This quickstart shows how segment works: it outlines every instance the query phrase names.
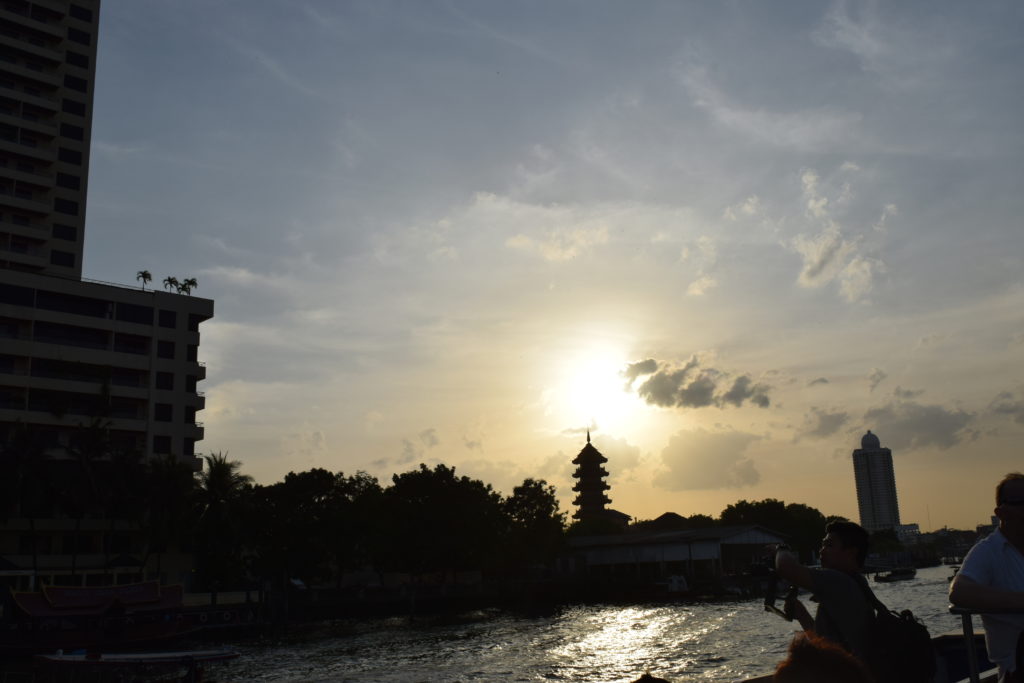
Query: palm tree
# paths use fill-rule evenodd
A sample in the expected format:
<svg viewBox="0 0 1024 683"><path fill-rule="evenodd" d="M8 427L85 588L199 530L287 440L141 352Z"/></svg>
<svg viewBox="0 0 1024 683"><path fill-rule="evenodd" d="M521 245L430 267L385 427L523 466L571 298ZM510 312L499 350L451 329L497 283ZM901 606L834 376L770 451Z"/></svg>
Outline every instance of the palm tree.
<svg viewBox="0 0 1024 683"><path fill-rule="evenodd" d="M223 582L236 579L240 569L241 558L239 536L236 524L245 492L250 490L253 478L240 473L241 462L229 460L227 454L219 452L204 457L206 466L199 476L199 500L201 512L199 520L198 531L201 536L199 546L203 551L203 559L207 566L203 577L215 591Z"/></svg>
<svg viewBox="0 0 1024 683"><path fill-rule="evenodd" d="M180 284L176 277L172 276L168 276L164 278L163 283L164 287L169 291L173 288L180 291Z"/></svg>
<svg viewBox="0 0 1024 683"><path fill-rule="evenodd" d="M145 292L146 284L152 280L152 274L147 270L141 270L137 272L136 279L142 281L142 288Z"/></svg>
<svg viewBox="0 0 1024 683"><path fill-rule="evenodd" d="M191 293L191 290L198 287L197 279L193 277L183 279L180 285L180 291L184 292L187 295Z"/></svg>

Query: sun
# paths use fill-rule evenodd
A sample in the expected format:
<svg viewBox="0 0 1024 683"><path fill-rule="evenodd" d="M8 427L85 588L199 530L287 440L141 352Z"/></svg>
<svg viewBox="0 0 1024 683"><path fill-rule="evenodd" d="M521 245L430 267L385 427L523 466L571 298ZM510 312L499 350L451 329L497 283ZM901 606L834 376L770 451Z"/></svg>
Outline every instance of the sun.
<svg viewBox="0 0 1024 683"><path fill-rule="evenodd" d="M628 386L622 372L629 363L629 359L624 352L612 347L591 346L568 354L558 364L547 393L548 404L552 412L562 425L575 427L596 426L603 430L620 430L633 421L642 404Z"/></svg>

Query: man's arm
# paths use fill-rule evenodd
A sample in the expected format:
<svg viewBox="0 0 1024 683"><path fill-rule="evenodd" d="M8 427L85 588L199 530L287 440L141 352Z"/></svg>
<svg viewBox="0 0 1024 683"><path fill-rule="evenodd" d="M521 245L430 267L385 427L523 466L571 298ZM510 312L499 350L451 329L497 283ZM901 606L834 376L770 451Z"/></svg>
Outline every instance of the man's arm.
<svg viewBox="0 0 1024 683"><path fill-rule="evenodd" d="M787 550L780 550L776 553L775 560L775 564L776 574L796 585L809 590L813 588L812 583L813 576L811 570L801 564L795 555L791 552Z"/></svg>
<svg viewBox="0 0 1024 683"><path fill-rule="evenodd" d="M950 584L949 595L950 602L957 606L975 610L993 609L998 610L1024 610L1024 592L995 588L975 581L959 572Z"/></svg>

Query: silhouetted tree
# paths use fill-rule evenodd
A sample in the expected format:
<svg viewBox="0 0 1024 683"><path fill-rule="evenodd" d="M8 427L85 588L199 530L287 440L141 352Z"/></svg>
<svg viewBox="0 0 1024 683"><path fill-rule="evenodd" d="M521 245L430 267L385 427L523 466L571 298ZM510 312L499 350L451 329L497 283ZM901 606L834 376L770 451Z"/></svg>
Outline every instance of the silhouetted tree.
<svg viewBox="0 0 1024 683"><path fill-rule="evenodd" d="M447 570L479 568L491 559L503 526L501 497L488 484L465 477L456 477L455 469L439 464L432 470L422 463L419 469L392 476L393 485L383 491L383 512L384 534L389 540L388 547L377 549L380 565L419 574Z"/></svg>
<svg viewBox="0 0 1024 683"><path fill-rule="evenodd" d="M147 270L141 270L137 272L136 280L141 280L142 284L142 289L145 290L146 286L152 279L151 273Z"/></svg>
<svg viewBox="0 0 1024 683"><path fill-rule="evenodd" d="M252 478L240 472L241 462L228 459L227 453L216 453L204 457L205 467L199 476L198 504L201 510L197 530L200 573L207 587L215 591L228 583L240 581L242 574L242 550L239 519L244 495L251 486Z"/></svg>
<svg viewBox="0 0 1024 683"><path fill-rule="evenodd" d="M189 277L182 280L178 288L179 293L185 293L186 295L190 295L192 290L193 289L198 287L197 279L193 277Z"/></svg>
<svg viewBox="0 0 1024 683"><path fill-rule="evenodd" d="M180 288L180 284L176 277L170 276L164 277L163 283L164 287L169 291L172 289L178 290Z"/></svg>
<svg viewBox="0 0 1024 683"><path fill-rule="evenodd" d="M802 504L787 504L776 499L768 499L753 502L742 500L728 506L720 515L720 520L723 525L736 525L757 524L785 534L790 537L790 544L805 558L818 549L825 533L826 517L818 510Z"/></svg>
<svg viewBox="0 0 1024 683"><path fill-rule="evenodd" d="M509 523L508 536L503 544L507 563L522 566L546 563L553 559L561 546L564 537L566 516L559 509L555 488L543 480L527 479L513 490L513 494L503 501L503 507Z"/></svg>
<svg viewBox="0 0 1024 683"><path fill-rule="evenodd" d="M141 489L144 496L142 527L144 541L143 568L147 567L151 558L156 557L156 575L161 574L163 554L172 547L182 548L188 546L200 512L198 508L198 484L194 473L188 465L172 455L150 459L144 466Z"/></svg>

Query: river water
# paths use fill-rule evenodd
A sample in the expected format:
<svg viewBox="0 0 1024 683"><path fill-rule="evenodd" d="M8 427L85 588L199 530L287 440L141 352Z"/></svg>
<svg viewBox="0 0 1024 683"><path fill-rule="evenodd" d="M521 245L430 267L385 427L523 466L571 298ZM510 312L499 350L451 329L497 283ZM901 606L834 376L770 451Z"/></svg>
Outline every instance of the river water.
<svg viewBox="0 0 1024 683"><path fill-rule="evenodd" d="M727 603L568 607L544 617L525 617L503 612L479 612L455 622L430 622L386 619L338 623L275 642L225 644L242 655L210 672L215 681L334 682L391 682L546 681L631 682L646 672L674 681L734 681L769 673L783 657L796 626L764 611L761 601ZM889 584L871 583L878 598L892 609L911 609L935 635L960 629L960 619L947 613L948 566L919 570L915 579Z"/></svg>

